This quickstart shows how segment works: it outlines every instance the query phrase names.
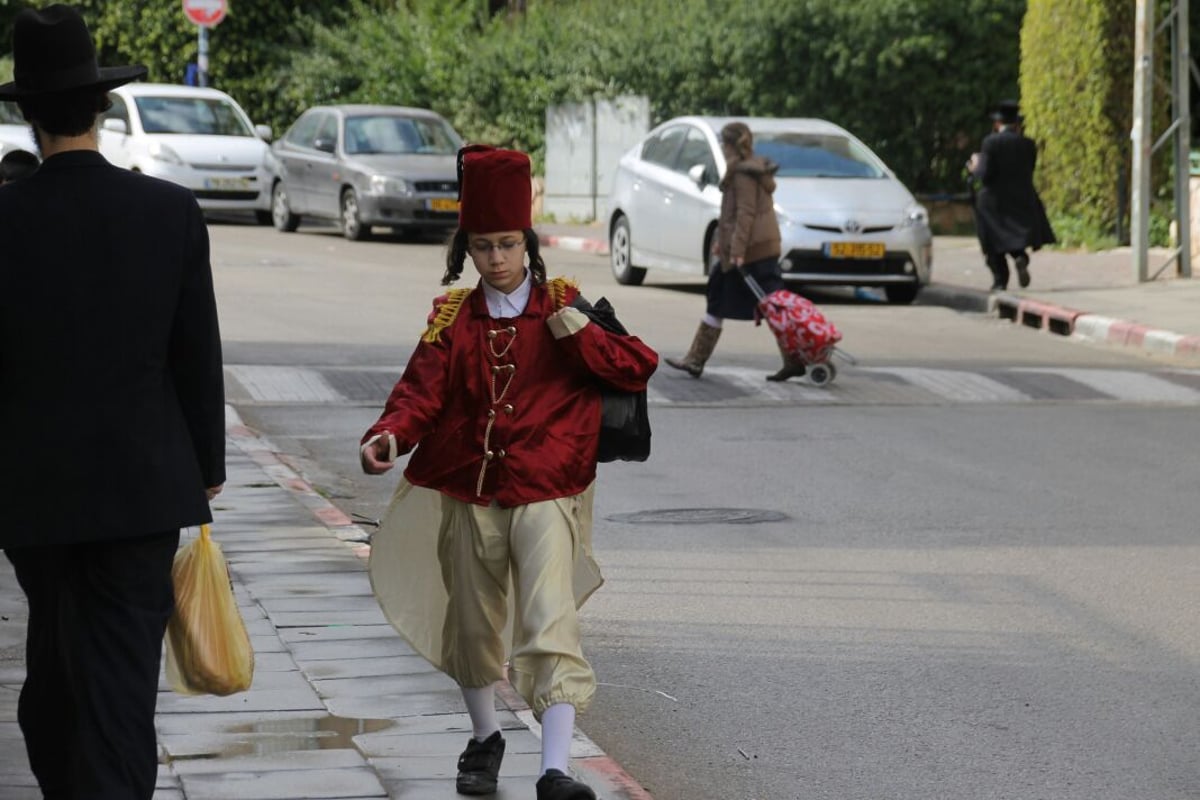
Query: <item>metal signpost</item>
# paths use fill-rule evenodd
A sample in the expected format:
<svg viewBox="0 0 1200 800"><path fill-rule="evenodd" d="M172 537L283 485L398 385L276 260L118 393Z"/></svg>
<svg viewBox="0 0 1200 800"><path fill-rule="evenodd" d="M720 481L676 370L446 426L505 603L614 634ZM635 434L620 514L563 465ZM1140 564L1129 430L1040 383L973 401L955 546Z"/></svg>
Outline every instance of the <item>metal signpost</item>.
<svg viewBox="0 0 1200 800"><path fill-rule="evenodd" d="M1175 260L1179 277L1191 277L1190 194L1189 190L1191 122L1190 115L1188 0L1172 0L1170 9L1160 27L1154 24L1155 0L1138 0L1135 28L1135 63L1132 131L1132 159L1131 237L1135 277L1138 282L1152 280ZM1152 155L1163 145L1174 140L1174 200L1177 247L1166 262L1151 276L1148 261ZM1152 126L1152 103L1155 79L1154 43L1156 35L1166 30L1171 54L1171 123L1159 138L1154 141Z"/></svg>
<svg viewBox="0 0 1200 800"><path fill-rule="evenodd" d="M198 26L197 84L202 87L208 86L208 30L221 22L227 14L228 8L228 0L182 0L183 11L189 20Z"/></svg>

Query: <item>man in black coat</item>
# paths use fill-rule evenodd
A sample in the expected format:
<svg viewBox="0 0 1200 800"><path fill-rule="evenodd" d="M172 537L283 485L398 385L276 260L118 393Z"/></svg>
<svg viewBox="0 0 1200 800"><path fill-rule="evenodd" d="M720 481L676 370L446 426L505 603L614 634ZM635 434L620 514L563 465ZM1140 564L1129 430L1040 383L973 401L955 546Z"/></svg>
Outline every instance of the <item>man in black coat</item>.
<svg viewBox="0 0 1200 800"><path fill-rule="evenodd" d="M33 175L0 187L0 428L6 433L0 452L0 503L9 510L0 539L29 603L26 676L17 711L33 771L46 798L150 800L157 769L154 715L164 629L173 607L171 568L181 528L212 520L209 502L225 483L222 360L205 222L192 193L180 187L113 167L97 151L97 117L108 105L107 90L147 74L144 67L99 68L89 31L78 12L64 4L20 11L13 27L14 81L0 86L0 100L16 100L33 129L44 162Z"/></svg>
<svg viewBox="0 0 1200 800"><path fill-rule="evenodd" d="M1013 259L1020 287L1025 289L1030 283L1028 249L1036 250L1056 240L1033 182L1037 151L1035 142L1022 134L1022 120L1017 103L1005 100L992 115L995 130L983 140L980 152L972 155L967 165L969 172L981 185L975 198L977 232L987 264L993 275L993 290L1006 290L1009 276L1008 257Z"/></svg>

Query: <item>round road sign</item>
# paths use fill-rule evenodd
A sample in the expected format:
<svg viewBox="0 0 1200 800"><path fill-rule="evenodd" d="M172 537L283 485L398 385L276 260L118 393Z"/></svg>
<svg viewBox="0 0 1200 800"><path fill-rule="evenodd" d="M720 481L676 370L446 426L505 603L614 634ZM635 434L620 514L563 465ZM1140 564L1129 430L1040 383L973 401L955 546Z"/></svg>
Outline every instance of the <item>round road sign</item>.
<svg viewBox="0 0 1200 800"><path fill-rule="evenodd" d="M228 10L227 0L182 0L183 10L189 21L197 25L205 27L214 27L223 20Z"/></svg>

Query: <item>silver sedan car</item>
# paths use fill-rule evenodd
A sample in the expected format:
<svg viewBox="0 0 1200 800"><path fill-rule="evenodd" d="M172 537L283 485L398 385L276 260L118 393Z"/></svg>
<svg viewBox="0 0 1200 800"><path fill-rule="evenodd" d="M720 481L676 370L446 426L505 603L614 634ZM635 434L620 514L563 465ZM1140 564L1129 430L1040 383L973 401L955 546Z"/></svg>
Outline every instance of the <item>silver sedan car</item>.
<svg viewBox="0 0 1200 800"><path fill-rule="evenodd" d="M276 229L288 232L296 230L303 217L337 221L346 239L367 239L374 225L401 231L452 230L458 219L456 155L463 141L446 120L431 110L395 106L365 105L316 106L305 111L268 151L267 168L271 176L271 215Z"/></svg>
<svg viewBox="0 0 1200 800"><path fill-rule="evenodd" d="M867 145L842 128L824 120L798 118L736 118L752 128L755 153L779 164L774 202L782 238L781 268L789 284L881 286L892 303L910 303L930 280L932 238L926 210ZM677 117L658 126L619 160L608 202L610 250L613 275L621 284L640 285L649 267L705 275L721 203L720 180L726 166L719 141L719 130L735 118Z"/></svg>

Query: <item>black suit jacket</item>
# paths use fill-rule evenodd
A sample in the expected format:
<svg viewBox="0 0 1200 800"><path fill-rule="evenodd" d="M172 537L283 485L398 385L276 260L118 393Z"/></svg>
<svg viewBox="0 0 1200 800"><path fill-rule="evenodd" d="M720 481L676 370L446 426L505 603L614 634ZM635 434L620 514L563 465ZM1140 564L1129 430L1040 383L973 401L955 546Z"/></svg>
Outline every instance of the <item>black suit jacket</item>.
<svg viewBox="0 0 1200 800"><path fill-rule="evenodd" d="M977 232L985 252L1005 253L1040 247L1056 241L1033 181L1037 152L1035 141L1013 130L1002 130L986 137L982 143L979 161L974 173L982 185L976 197Z"/></svg>
<svg viewBox="0 0 1200 800"><path fill-rule="evenodd" d="M0 187L0 508L0 547L54 544L131 537L198 524L212 519L204 488L225 482L222 359L205 221L192 193L182 187L114 167L95 151L72 151L49 157L34 175Z"/></svg>

